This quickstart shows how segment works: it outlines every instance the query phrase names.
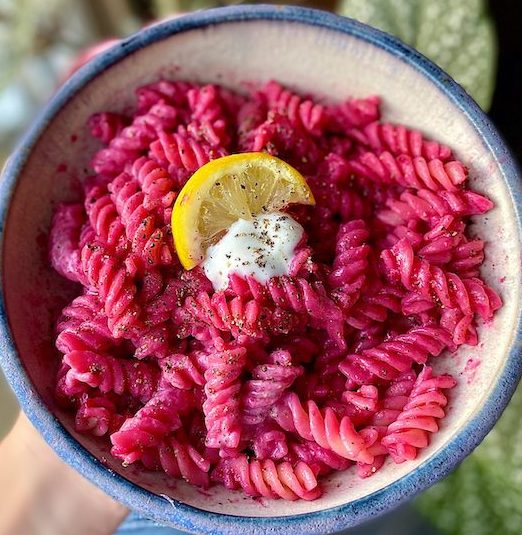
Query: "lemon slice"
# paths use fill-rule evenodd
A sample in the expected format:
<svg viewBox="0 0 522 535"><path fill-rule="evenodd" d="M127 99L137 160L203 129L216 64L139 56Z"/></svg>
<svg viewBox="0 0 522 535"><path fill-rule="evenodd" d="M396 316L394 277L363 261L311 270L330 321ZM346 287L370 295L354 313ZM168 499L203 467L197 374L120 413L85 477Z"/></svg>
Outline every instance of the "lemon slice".
<svg viewBox="0 0 522 535"><path fill-rule="evenodd" d="M207 248L218 241L232 224L239 219L251 220L256 215L278 211L290 204L316 204L312 193L302 175L294 168L280 159L265 153L256 152L230 155L209 162L196 171L181 190L175 202L172 214L172 227L174 242L179 259L185 269L192 269L203 260Z"/></svg>

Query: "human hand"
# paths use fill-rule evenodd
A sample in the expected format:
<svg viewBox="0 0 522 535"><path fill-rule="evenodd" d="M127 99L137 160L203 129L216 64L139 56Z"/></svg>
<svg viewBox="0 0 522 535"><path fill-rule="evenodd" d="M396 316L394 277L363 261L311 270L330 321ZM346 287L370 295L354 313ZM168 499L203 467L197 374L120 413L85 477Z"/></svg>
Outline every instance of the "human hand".
<svg viewBox="0 0 522 535"><path fill-rule="evenodd" d="M0 444L0 535L92 535L104 535L113 533L128 513L126 508L109 497L60 460L40 436L22 412L8 436Z"/></svg>

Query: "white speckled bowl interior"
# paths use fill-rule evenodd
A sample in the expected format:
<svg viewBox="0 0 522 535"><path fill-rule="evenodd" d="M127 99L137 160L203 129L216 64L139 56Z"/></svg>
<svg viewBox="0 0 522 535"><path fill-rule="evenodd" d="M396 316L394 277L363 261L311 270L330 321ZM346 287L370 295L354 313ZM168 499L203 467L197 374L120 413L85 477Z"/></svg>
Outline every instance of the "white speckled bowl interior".
<svg viewBox="0 0 522 535"><path fill-rule="evenodd" d="M418 469L450 445L456 436L483 408L506 365L509 352L514 347L520 314L520 230L503 163L483 138L475 122L443 88L443 81L434 82L427 74L404 59L409 54L393 52L353 35L304 22L279 20L246 20L225 22L169 35L162 25L148 30L162 32L161 39L100 70L90 81L65 88L72 96L51 119L27 156L11 198L3 245L3 276L6 308L12 335L23 364L40 397L72 436L110 469L146 489L207 511L254 517L294 515L326 510L373 494ZM78 183L88 174L89 161L98 144L89 135L85 124L92 113L103 110L121 111L134 108L134 89L161 77L219 83L242 92L245 82L259 83L273 78L297 91L314 94L334 101L352 96L382 95L384 119L418 128L428 136L450 145L469 168L473 188L490 196L497 206L487 216L476 218L473 231L486 240L486 259L482 276L503 297L504 305L491 324L480 327L480 344L476 347L463 347L455 354L448 354L436 360L436 370L452 373L460 381L451 395L448 415L428 446L415 461L397 465L389 463L373 477L361 481L352 470L329 476L324 482L324 496L313 502L258 501L217 486L203 493L187 484L130 467L124 468L109 456L106 442L75 433L71 416L55 406L52 395L58 358L53 349L53 324L60 308L77 289L52 273L47 261L46 242L52 211L59 201L78 199ZM472 372L466 365L470 358L481 362ZM402 494L410 495L418 489L406 489Z"/></svg>

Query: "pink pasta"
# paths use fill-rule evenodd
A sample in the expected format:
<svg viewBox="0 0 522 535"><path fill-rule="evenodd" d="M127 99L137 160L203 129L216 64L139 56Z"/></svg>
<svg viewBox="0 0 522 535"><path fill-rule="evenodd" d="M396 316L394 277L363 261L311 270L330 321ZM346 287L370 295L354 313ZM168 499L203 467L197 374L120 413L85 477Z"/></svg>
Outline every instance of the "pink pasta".
<svg viewBox="0 0 522 535"><path fill-rule="evenodd" d="M73 350L65 356L63 362L70 367L66 375L66 381L84 383L93 388L97 388L102 393L113 392L119 394L127 393L144 403L151 399L158 386L159 372L157 367L149 363L116 358L108 355L99 354L91 351Z"/></svg>
<svg viewBox="0 0 522 535"><path fill-rule="evenodd" d="M292 278L283 276L279 278L273 278L268 282L267 287L271 298L276 305L294 312L301 315L308 315L313 323L323 326L340 347L344 347L342 312L327 295L322 284L315 286L306 280L299 278Z"/></svg>
<svg viewBox="0 0 522 535"><path fill-rule="evenodd" d="M202 292L195 297L188 297L185 303L185 307L193 317L195 321L203 321L219 330L231 333L236 338L242 333L253 337L262 336L259 326L259 319L261 312L261 306L257 300L253 299L247 300L238 296L228 299L223 292L217 292L210 296L207 292Z"/></svg>
<svg viewBox="0 0 522 535"><path fill-rule="evenodd" d="M243 347L210 354L208 360L208 367L205 373L205 390L206 398L202 406L205 417L206 426L208 431L206 443L209 447L220 448L220 447L235 448L239 445L241 433L240 414L240 400L239 396L240 386L239 377L246 362L246 351Z"/></svg>
<svg viewBox="0 0 522 535"><path fill-rule="evenodd" d="M269 358L269 362L257 365L251 372L252 378L245 382L242 394L243 398L243 421L249 425L257 425L263 422L273 407L279 400L281 396L303 372L303 367L292 365L290 352L286 351L276 351L271 354Z"/></svg>
<svg viewBox="0 0 522 535"><path fill-rule="evenodd" d="M180 389L187 390L197 385L201 386L205 384L205 380L199 364L193 356L182 354L171 354L159 361L162 371L162 376L173 386Z"/></svg>
<svg viewBox="0 0 522 535"><path fill-rule="evenodd" d="M207 86L193 88L187 92L188 102L192 120L187 127L189 131L193 132L195 137L205 141L212 147L228 148L233 138L235 128L233 114L231 116L229 108L237 106L242 100L240 97L214 85L205 85Z"/></svg>
<svg viewBox="0 0 522 535"><path fill-rule="evenodd" d="M298 128L303 128L313 134L322 135L322 126L325 121L325 113L323 105L316 103L309 99L304 99L296 94L284 88L274 80L267 84L264 93L269 108L289 117L290 121Z"/></svg>
<svg viewBox="0 0 522 535"><path fill-rule="evenodd" d="M136 325L139 320L139 305L136 300L136 286L126 268L111 252L107 246L96 242L87 244L82 251L82 269L92 290L98 293L99 297L104 303L104 310L108 320L108 326L115 338L122 337L124 333Z"/></svg>
<svg viewBox="0 0 522 535"><path fill-rule="evenodd" d="M118 215L116 207L110 196L106 184L101 184L94 180L92 185L88 185L85 189L86 195L85 206L90 225L84 227L79 245L83 248L96 237L99 237L114 255L123 256L126 254L129 248L129 244L125 234L124 226Z"/></svg>
<svg viewBox="0 0 522 535"><path fill-rule="evenodd" d="M123 129L127 124L126 118L120 114L108 112L103 112L101 113L95 114L90 118L88 122L92 135L100 139L105 144L109 144Z"/></svg>
<svg viewBox="0 0 522 535"><path fill-rule="evenodd" d="M328 278L332 293L345 311L353 306L359 296L366 279L366 273L368 266L368 255L370 248L365 242L369 235L363 220L354 220L348 223L341 225L336 238L336 255L332 265L333 269Z"/></svg>
<svg viewBox="0 0 522 535"><path fill-rule="evenodd" d="M50 235L50 260L53 267L59 274L73 281L82 282L82 277L80 251L79 247L80 233L85 217L81 204L62 204L56 211L53 218L51 234Z"/></svg>
<svg viewBox="0 0 522 535"><path fill-rule="evenodd" d="M208 487L209 483L208 472L211 464L196 450L191 446L180 441L174 437L169 437L159 446L158 451L161 468L170 476L176 478L182 478L189 483L204 488Z"/></svg>
<svg viewBox="0 0 522 535"><path fill-rule="evenodd" d="M156 139L160 132L170 131L176 127L179 121L178 113L175 108L160 101L152 106L145 114L136 116L131 124L122 129L119 133L110 140L107 148L103 148L94 156L92 164L94 170L98 173L114 177L123 171L127 163L143 155L151 143Z"/></svg>
<svg viewBox="0 0 522 535"><path fill-rule="evenodd" d="M417 130L409 129L402 125L395 125L376 121L366 125L362 130L364 135L364 144L377 153L381 153L387 151L396 156L404 154L414 157L423 157L429 160L437 160L446 161L450 159L452 155L450 148L435 141L426 139L423 137L422 133Z"/></svg>
<svg viewBox="0 0 522 535"><path fill-rule="evenodd" d="M424 220L441 217L446 215L465 216L484 214L493 207L493 203L487 198L475 192L467 190L447 191L431 191L427 189L420 189L415 192L406 190L398 198L390 197L386 202L386 208L377 213L381 220L390 225L396 225L417 219Z"/></svg>
<svg viewBox="0 0 522 535"><path fill-rule="evenodd" d="M361 177L370 179L380 183L389 185L396 184L407 188L420 189L426 188L433 191L445 190L450 192L457 191L459 185L467 179L467 171L461 162L457 161L443 162L439 159L429 160L420 156L412 158L404 153L396 157L386 151L377 156L374 152L366 152L351 161L352 170Z"/></svg>
<svg viewBox="0 0 522 535"><path fill-rule="evenodd" d="M67 354L74 350L82 350L105 351L117 343L114 339L108 327L108 321L101 303L96 295L92 294L86 294L78 297L68 306L64 308L62 320L58 322L57 329L58 333L56 341L56 346L58 350L65 354Z"/></svg>
<svg viewBox="0 0 522 535"><path fill-rule="evenodd" d="M160 445L164 437L180 428L182 424L180 414L191 409L192 398L186 391L171 389L161 389L133 416L125 420L119 430L111 435L111 441L113 445L112 454L129 464L141 458L146 448L152 448Z"/></svg>
<svg viewBox="0 0 522 535"><path fill-rule="evenodd" d="M200 167L212 159L226 155L226 151L220 148L216 149L206 142L198 140L190 135L184 128L171 134L165 133L160 133L158 137L150 146L150 157L159 164L163 165L168 167L171 173L179 183L183 184L189 177L193 173Z"/></svg>
<svg viewBox="0 0 522 535"><path fill-rule="evenodd" d="M346 470L352 463L346 459L340 456L328 449L323 448L314 442L308 441L290 443L289 452L289 458L293 459L294 457L314 468L320 474L329 473L333 470Z"/></svg>
<svg viewBox="0 0 522 535"><path fill-rule="evenodd" d="M429 434L438 431L439 427L437 421L445 416L444 408L447 403L447 397L441 390L453 388L457 382L450 376L433 377L431 368L426 367L420 373L406 404L395 420L387 428L385 435L380 442L388 450L395 462L399 463L413 459L417 456L418 449L425 448L429 442Z"/></svg>
<svg viewBox="0 0 522 535"><path fill-rule="evenodd" d="M145 157L135 160L132 166L132 174L138 182L143 195L143 207L148 210L155 210L158 215L163 216L164 223L169 223L165 218L166 209L170 211L176 196L175 188L180 186L166 169L159 164Z"/></svg>
<svg viewBox="0 0 522 535"><path fill-rule="evenodd" d="M116 405L110 398L103 396L90 398L86 397L82 400L77 412L75 422L75 426L78 431L85 433L89 433L95 436L101 436L114 431L120 427L124 419L122 415L118 414Z"/></svg>
<svg viewBox="0 0 522 535"><path fill-rule="evenodd" d="M415 327L403 334L388 339L373 348L366 349L358 353L348 355L338 367L346 375L349 385L377 384L382 381L386 382L396 378L400 372L404 372L411 368L413 364L425 364L429 356L437 356L447 347L451 345L451 337L445 329L436 327Z"/></svg>
<svg viewBox="0 0 522 535"><path fill-rule="evenodd" d="M314 401L308 401L307 408L303 407L299 399L295 393L289 393L281 403L273 408L273 417L284 430L292 432L307 440L315 442L322 447L333 451L342 457L353 461L370 462L374 459L367 451L365 437L356 431L349 417L345 416L339 420L332 409L327 406L323 415Z"/></svg>
<svg viewBox="0 0 522 535"><path fill-rule="evenodd" d="M83 198L57 207L51 225L49 251L51 265L77 289L77 296L57 319L55 345L61 355L55 392L60 405L74 413L75 429L107 443L116 459L204 488L217 484L262 499L312 500L320 497L323 476L345 470L347 477L370 477L388 463L414 460L444 424L456 379L431 368L444 369L447 360L441 355L463 344L478 345L482 328L491 321L503 302L481 275L481 267L488 254L488 243L470 231L470 220L494 208L491 199L471 188L475 174L449 147L410 127L380 121L380 97L347 98L337 103L302 94L273 80L243 96L217 85L160 80L137 89L135 111L100 110L87 122L92 135L103 145L91 158L92 175L83 182ZM171 222L173 204L190 175L212 159L247 151L264 151L286 160L305 177L316 199L315 206L289 206L284 209L305 229L285 274L263 281L231 272L226 289L215 290L201 267L184 271L173 244Z"/></svg>
<svg viewBox="0 0 522 535"><path fill-rule="evenodd" d="M114 203L120 219L125 229L125 233L134 257L133 261L138 269L144 270L145 266L150 267L162 264L171 265L173 260L172 241L166 231L162 222L158 222L154 213L144 207L144 200L145 196L138 181L126 173L122 173L111 182L110 187L111 199Z"/></svg>
<svg viewBox="0 0 522 535"><path fill-rule="evenodd" d="M395 283L399 283L407 290L422 297L426 300L447 310L456 311L461 318L471 318L476 314L485 320L491 320L495 311L502 305L498 295L480 279L475 277L469 278L462 278L457 274L449 272L438 266L433 266L425 259L420 258L415 255L410 242L406 239L402 239L390 249L383 251L381 256L385 266L388 279ZM454 331L454 342L459 345L465 341L465 333Z"/></svg>
<svg viewBox="0 0 522 535"><path fill-rule="evenodd" d="M212 479L223 483L226 487L231 489L242 488L247 495L254 496L262 496L272 498L279 497L291 501L301 498L307 500L313 500L320 496L320 491L318 487L316 476L311 468L300 460L294 467L290 462L275 463L271 460L260 461L254 460L249 462L243 454L234 459L222 460L214 470L212 474Z"/></svg>
<svg viewBox="0 0 522 535"><path fill-rule="evenodd" d="M327 107L328 116L334 130L338 130L342 133L348 133L354 135L355 131L361 137L359 130L363 127L367 126L378 120L380 116L380 98L376 96L372 96L364 99L349 99L339 104Z"/></svg>

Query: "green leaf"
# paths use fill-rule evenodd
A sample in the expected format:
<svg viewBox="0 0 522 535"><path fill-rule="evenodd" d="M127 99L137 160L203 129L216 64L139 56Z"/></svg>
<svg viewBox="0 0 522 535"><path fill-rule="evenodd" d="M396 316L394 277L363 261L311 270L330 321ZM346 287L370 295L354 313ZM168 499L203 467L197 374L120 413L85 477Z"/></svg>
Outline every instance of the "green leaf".
<svg viewBox="0 0 522 535"><path fill-rule="evenodd" d="M498 533L504 535L520 535L522 528L522 500L521 495L522 481L522 427L519 420L522 415L522 386L519 387L507 409L495 427L472 455L462 463L460 467L446 479L422 495L417 501L418 507L441 531L450 535L489 535Z"/></svg>
<svg viewBox="0 0 522 535"><path fill-rule="evenodd" d="M493 22L486 13L486 4L484 0L409 0L340 0L338 11L343 15L351 17L376 27L398 37L418 50L439 65L464 87L486 111L490 106L494 88L497 52L495 28Z"/></svg>

